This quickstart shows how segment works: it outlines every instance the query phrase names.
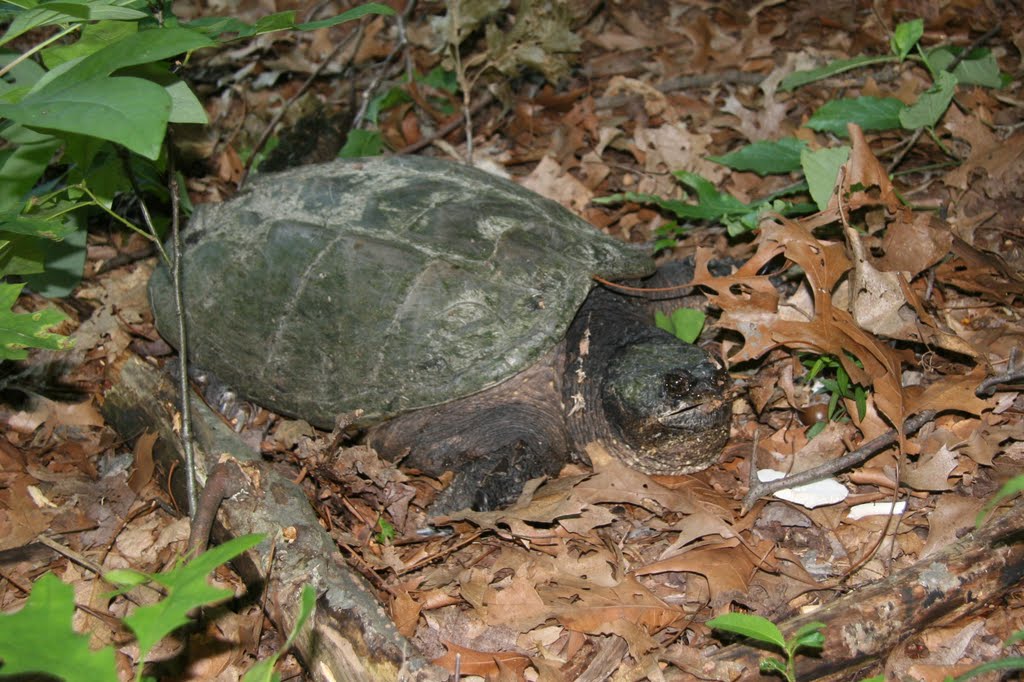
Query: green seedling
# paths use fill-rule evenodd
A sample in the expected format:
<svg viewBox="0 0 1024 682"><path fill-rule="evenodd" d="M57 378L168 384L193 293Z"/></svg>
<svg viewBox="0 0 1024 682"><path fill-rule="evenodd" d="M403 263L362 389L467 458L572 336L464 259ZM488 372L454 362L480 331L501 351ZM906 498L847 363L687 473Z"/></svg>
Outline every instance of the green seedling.
<svg viewBox="0 0 1024 682"><path fill-rule="evenodd" d="M822 385L821 390L829 395L826 420L817 422L808 431L808 437L812 438L823 430L829 421L840 421L848 416L843 399L851 399L856 403L859 419L866 417L866 403L867 393L865 388L859 384L853 383L840 362L832 356L823 355L802 358L801 362L809 369L803 380L808 384L819 379ZM859 361L852 359L859 365Z"/></svg>
<svg viewBox="0 0 1024 682"><path fill-rule="evenodd" d="M670 315L666 315L660 311L656 311L655 322L657 327L673 335L687 343L694 343L699 337L704 327L706 316L702 311L688 308L679 308Z"/></svg>
<svg viewBox="0 0 1024 682"><path fill-rule="evenodd" d="M729 613L706 622L709 627L743 636L762 644L777 648L785 655L784 660L773 658L763 658L760 662L760 669L763 673L780 675L788 682L796 682L795 658L799 649L813 649L820 650L824 645L824 635L820 632L826 624L815 621L804 625L790 638L786 639L776 625L764 617L750 614Z"/></svg>

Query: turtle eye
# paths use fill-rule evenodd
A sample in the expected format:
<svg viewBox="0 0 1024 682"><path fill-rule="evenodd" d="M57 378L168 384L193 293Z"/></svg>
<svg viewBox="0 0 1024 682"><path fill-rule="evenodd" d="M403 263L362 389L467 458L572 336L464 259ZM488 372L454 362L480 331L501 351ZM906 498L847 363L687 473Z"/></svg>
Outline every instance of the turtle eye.
<svg viewBox="0 0 1024 682"><path fill-rule="evenodd" d="M664 375L663 380L666 393L670 398L677 400L687 398L691 392L692 380L691 376L685 372L669 372Z"/></svg>

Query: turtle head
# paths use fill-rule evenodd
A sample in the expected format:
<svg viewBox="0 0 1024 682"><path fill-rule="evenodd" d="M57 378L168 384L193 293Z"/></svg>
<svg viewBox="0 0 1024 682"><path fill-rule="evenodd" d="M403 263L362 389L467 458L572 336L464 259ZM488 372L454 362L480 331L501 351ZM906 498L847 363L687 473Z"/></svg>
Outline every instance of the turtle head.
<svg viewBox="0 0 1024 682"><path fill-rule="evenodd" d="M726 396L729 380L727 373L713 357L695 345L684 343L666 334L623 348L610 363L603 387L603 403L610 428L619 436L627 452L618 455L630 465L647 473L674 475L702 470L715 462L728 437L732 405Z"/></svg>

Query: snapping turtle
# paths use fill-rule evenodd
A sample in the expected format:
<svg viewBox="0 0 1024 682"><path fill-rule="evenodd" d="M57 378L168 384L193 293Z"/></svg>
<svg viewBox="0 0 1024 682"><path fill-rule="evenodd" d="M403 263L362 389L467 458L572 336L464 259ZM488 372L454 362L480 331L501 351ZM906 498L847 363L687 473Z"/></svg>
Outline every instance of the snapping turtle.
<svg viewBox="0 0 1024 682"><path fill-rule="evenodd" d="M655 269L646 252L604 235L556 203L480 170L426 157L393 157L328 163L257 177L245 191L225 203L200 207L184 235L183 276L192 363L215 374L248 400L331 429L338 415L359 410L358 426L381 455L436 475L450 469L456 476L432 509L491 508L513 501L527 479L556 473L569 458L595 440L628 464L647 473L680 474L704 469L716 459L729 433L730 406L723 396L728 376L706 352L655 328L637 301L593 284L592 275L613 279L643 277ZM158 331L177 347L173 299L168 271L160 267L148 287Z"/></svg>

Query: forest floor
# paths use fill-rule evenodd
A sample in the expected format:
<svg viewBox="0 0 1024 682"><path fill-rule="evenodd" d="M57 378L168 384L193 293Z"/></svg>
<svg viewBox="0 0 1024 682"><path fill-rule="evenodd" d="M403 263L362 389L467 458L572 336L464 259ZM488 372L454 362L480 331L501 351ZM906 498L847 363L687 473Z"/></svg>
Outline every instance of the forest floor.
<svg viewBox="0 0 1024 682"><path fill-rule="evenodd" d="M206 107L211 124L173 130L191 203L226 200L249 171L331 160L344 146L463 159L469 154L464 106L471 110L472 161L558 201L607 233L632 243L662 243L661 262L695 254L707 322L698 342L725 358L737 387L732 433L720 463L697 475L651 478L592 452L593 469L572 466L505 512L455 514L450 535L420 538L423 510L442 482L397 471L360 447L338 456L329 437L303 424L261 412L245 429L266 459L292 468L354 571L365 577L406 638L438 666L491 679L719 679L700 664L727 639L705 622L730 610L759 614L779 623L911 568L969 535L983 506L1024 467L1021 373L1015 354L1024 344L1024 94L1021 89L1024 19L1019 4L977 0L883 3L823 1L688 3L576 0L555 12L542 2L500 12L495 31L462 16L459 80L443 3L420 3L401 19L379 16L311 32L277 32L191 55L183 72ZM51 571L76 589L76 627L118 650L119 669L128 679L137 651L118 621L133 605L113 598L93 567L162 571L183 551L190 527L146 457L151 443L123 441L100 413L112 368L128 354L162 355L144 289L155 262L144 239L110 225L91 228L85 279L61 307L72 316L73 352L32 356L39 384L0 413L0 610L16 611L39 575ZM868 653L871 661L843 665L837 624L827 620L821 655L840 679L940 680L1021 651L1002 643L1024 626L1021 592L1010 580L984 602L956 608L941 622L904 621L904 636ZM162 679L235 680L284 640L256 602L206 612L200 624L164 642L152 657ZM847 58L891 55L893 30L922 18L921 47L987 50L1005 79L999 88L962 78L951 101L927 100L937 79L917 58L882 60L790 88L790 74ZM795 474L832 461L913 422L867 459L830 472L821 499L748 494L751 466ZM277 0L175 2L180 19L230 14L249 23L270 12L297 9L309 21L347 8ZM933 107L935 125L921 135L897 125L847 131L835 102L863 97L859 120L893 121L893 108ZM922 585L904 584L871 608L884 621L883 603L920 601ZM725 256L747 266L714 278L700 264ZM766 146L746 157L712 160L756 142L785 140L795 146ZM293 656L278 666L285 680L309 676ZM215 580L241 592L241 581L225 566ZM353 122L378 135L345 136ZM777 290L768 275L784 275L793 285ZM973 52L963 61L982 70L988 62ZM955 601L959 595L933 590L928 598ZM765 196L776 213L756 217Z"/></svg>

